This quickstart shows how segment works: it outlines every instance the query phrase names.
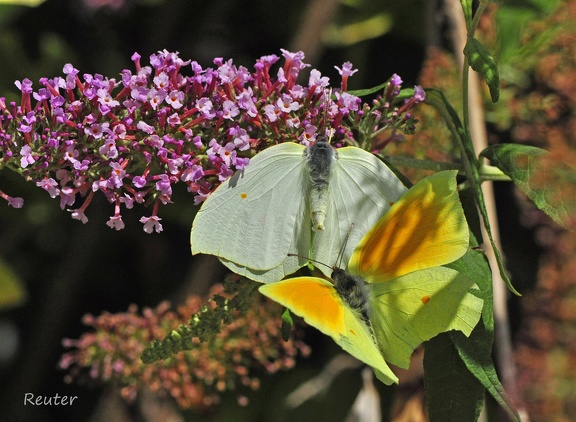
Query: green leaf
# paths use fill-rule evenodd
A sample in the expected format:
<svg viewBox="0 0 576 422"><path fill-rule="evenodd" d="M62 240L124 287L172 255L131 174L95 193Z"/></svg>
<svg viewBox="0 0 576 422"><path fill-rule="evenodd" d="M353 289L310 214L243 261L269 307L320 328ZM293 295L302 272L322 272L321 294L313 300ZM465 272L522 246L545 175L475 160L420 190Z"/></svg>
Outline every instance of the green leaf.
<svg viewBox="0 0 576 422"><path fill-rule="evenodd" d="M385 82L375 87L365 89L348 91L349 94L354 95L360 97L366 96L380 91L384 89L388 83L388 81Z"/></svg>
<svg viewBox="0 0 576 422"><path fill-rule="evenodd" d="M286 308L282 315L281 319L282 321L281 331L282 333L282 337L284 341L288 341L289 340L291 331L294 323L289 309L287 308Z"/></svg>
<svg viewBox="0 0 576 422"><path fill-rule="evenodd" d="M492 277L489 264L484 254L477 250L469 250L463 257L447 266L464 274L476 282L480 290L479 295L484 301L484 305L481 322L475 328L469 338L465 337L462 333L451 331L449 335L460 357L469 371L482 385L513 420L519 420L517 413L507 397L497 375L492 358L492 350L494 338L493 299Z"/></svg>
<svg viewBox="0 0 576 422"><path fill-rule="evenodd" d="M498 101L500 93L500 80L497 66L494 60L490 54L485 48L476 38L469 37L464 48L464 53L467 58L472 69L479 73L484 77L489 88L491 98L494 103Z"/></svg>
<svg viewBox="0 0 576 422"><path fill-rule="evenodd" d="M472 333L468 339L461 332L451 331L449 334L456 347L459 355L467 368L497 402L502 407L512 420L520 421L520 418L509 399L506 395L503 387L498 378L494 364L491 356L492 350L485 345L492 345L493 332L485 329L482 320Z"/></svg>
<svg viewBox="0 0 576 422"><path fill-rule="evenodd" d="M20 305L25 301L27 296L26 291L20 279L4 261L0 259L0 310L6 310Z"/></svg>
<svg viewBox="0 0 576 422"><path fill-rule="evenodd" d="M465 17L466 27L469 32L470 28L472 21L472 5L473 1L471 0L460 0L460 1L463 11Z"/></svg>
<svg viewBox="0 0 576 422"><path fill-rule="evenodd" d="M386 87L390 79L385 82L377 86L370 88L360 90L356 90L348 91L349 94L361 97L373 94L384 90ZM394 102L400 102L413 96L414 94L414 88L405 88L400 90L400 93L395 97Z"/></svg>
<svg viewBox="0 0 576 422"><path fill-rule="evenodd" d="M466 367L447 333L443 333L430 340L425 344L424 367L424 384L427 398L429 418L430 422L469 421L476 421L482 408L484 392L484 388Z"/></svg>
<svg viewBox="0 0 576 422"><path fill-rule="evenodd" d="M475 194L475 198L490 242L495 254L501 276L505 282L510 291L517 295L520 295L513 286L507 274L501 254L495 244L488 217L483 194L481 188L481 181L479 172L477 166L477 161L472 141L465 131L457 114L442 92L434 89L427 89L425 103L433 106L440 112L453 136L461 149L462 157L462 163L466 172L468 179Z"/></svg>
<svg viewBox="0 0 576 422"><path fill-rule="evenodd" d="M492 164L497 167L510 177L515 184L533 201L536 206L548 215L559 225L566 227L570 217L576 210L576 199L568 196L562 186L574 185L576 181L576 172L567 164L553 159L548 151L530 146L514 144L501 144L488 147L480 155L490 160Z"/></svg>

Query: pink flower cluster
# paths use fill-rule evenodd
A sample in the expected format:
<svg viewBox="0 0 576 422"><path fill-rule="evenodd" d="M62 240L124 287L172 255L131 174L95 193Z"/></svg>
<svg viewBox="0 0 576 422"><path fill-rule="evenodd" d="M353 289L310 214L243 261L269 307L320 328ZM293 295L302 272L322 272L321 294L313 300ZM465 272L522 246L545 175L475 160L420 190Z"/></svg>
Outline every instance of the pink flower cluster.
<svg viewBox="0 0 576 422"><path fill-rule="evenodd" d="M284 341L281 332L281 307L257 294L253 294L247 312L235 311L232 320L228 325L223 325L213 341L200 342L197 337L191 340L194 347L187 351L171 355L169 359L148 364L141 363L141 354L153 339L164 339L171 331L188 322L191 315L199 314L206 305L213 310L216 304L197 296L190 296L185 303L174 312L166 301L154 309L145 308L140 316L135 305L131 306L128 312L115 314L105 313L97 317L86 315L82 321L95 330L84 334L78 340L64 339L63 346L72 349L62 356L59 366L69 371L65 381L71 382L88 374L90 379L120 386L122 396L129 401L133 401L141 390L148 389L154 393L173 397L181 407L201 410L217 405L223 392L235 390L240 403L247 403L243 393L258 389L260 385L259 375L292 368L298 355L307 356L311 351L302 341L294 338ZM210 296L222 293L223 289L220 284L212 288Z"/></svg>
<svg viewBox="0 0 576 422"><path fill-rule="evenodd" d="M21 103L8 103L0 97L0 168L9 168L36 184L53 198L59 198L61 208L71 211L72 218L87 222L86 209L98 191L115 207L107 225L117 230L124 228L121 207L132 208L135 203L153 206L151 215L140 219L147 233L162 231L158 207L171 203L172 189L178 183L184 183L195 198L195 204L201 203L219 183L227 178L236 170L244 168L253 154L273 144L289 141L309 144L324 127L323 120L334 130L337 145L362 143L360 128L367 126L370 134L387 127L409 133L415 121L408 111L423 98L421 88L408 100L394 101L400 92L401 79L395 74L384 91L384 98L370 106L347 92L348 78L356 72L349 62L337 69L342 79L339 90L335 90L333 98L324 98L330 81L317 70L310 70L306 85L297 83L307 65L301 52L293 53L283 50L283 64L271 71L280 58L274 54L257 59L253 72L220 58L214 60L215 68L203 68L196 62L179 58L177 53L163 51L150 56L150 66L142 66L139 54L132 55L135 71L124 69L119 80L101 75L81 74L70 64L64 65L62 77L40 79L40 88L35 91L29 79L15 82L21 93ZM12 207L21 207L24 201L0 192ZM79 197L84 199L82 204L76 205Z"/></svg>

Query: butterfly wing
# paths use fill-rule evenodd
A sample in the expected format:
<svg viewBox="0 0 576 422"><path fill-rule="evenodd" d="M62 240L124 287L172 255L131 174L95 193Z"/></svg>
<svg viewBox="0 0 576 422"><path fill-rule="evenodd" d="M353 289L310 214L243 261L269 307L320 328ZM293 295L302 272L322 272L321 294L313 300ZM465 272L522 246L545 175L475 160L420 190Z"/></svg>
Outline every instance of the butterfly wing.
<svg viewBox="0 0 576 422"><path fill-rule="evenodd" d="M324 231L313 233L312 256L316 260L332 265L337 264L336 260L346 240L346 235L350 233L343 255L343 263L347 262L359 241L366 233L390 207L390 204L398 200L407 190L398 178L385 164L374 155L356 147L345 147L337 150L338 157L332 166L329 185L329 200ZM319 267L329 277L332 269Z"/></svg>
<svg viewBox="0 0 576 422"><path fill-rule="evenodd" d="M374 341L369 328L361 319L358 313L351 310L338 294L331 283L323 279L312 277L297 277L261 286L259 289L261 293L291 310L295 314L303 317L305 321L333 339L344 350L373 368L378 378L386 384L398 383L398 379L392 372L384 360Z"/></svg>
<svg viewBox="0 0 576 422"><path fill-rule="evenodd" d="M376 338L385 359L395 365L407 368L413 351L418 345L434 337L440 333L452 330L460 330L468 337L480 318L484 301L470 293L470 289L478 289L473 281L457 271L443 267L437 267L411 273L383 283L373 284L372 312L370 316L370 321L375 333Z"/></svg>
<svg viewBox="0 0 576 422"><path fill-rule="evenodd" d="M237 269L255 280L267 282L276 281L306 264L306 258L288 257L287 253L296 253L307 257L310 253L311 233L311 223L305 194L308 184L308 171L306 161L303 157L305 146L293 143L283 143L266 149L255 156L245 170L237 172L214 191L202 206L194 220L191 233L191 246L193 254L201 253L212 254L220 257L225 264Z"/></svg>
<svg viewBox="0 0 576 422"><path fill-rule="evenodd" d="M353 253L348 265L349 272L364 277L368 282L379 283L418 270L439 266L456 260L466 252L469 242L469 233L464 214L458 196L456 182L456 171L443 171L427 177L414 186L394 204L392 208L374 225L362 239Z"/></svg>

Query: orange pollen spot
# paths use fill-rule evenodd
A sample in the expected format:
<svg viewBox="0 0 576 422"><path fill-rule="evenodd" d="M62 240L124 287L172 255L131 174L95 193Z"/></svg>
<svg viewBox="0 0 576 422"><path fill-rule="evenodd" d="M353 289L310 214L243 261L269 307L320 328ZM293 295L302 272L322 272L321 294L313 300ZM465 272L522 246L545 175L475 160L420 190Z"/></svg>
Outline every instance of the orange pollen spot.
<svg viewBox="0 0 576 422"><path fill-rule="evenodd" d="M246 194L248 193L241 193L240 196L242 199L246 199L248 195Z"/></svg>
<svg viewBox="0 0 576 422"><path fill-rule="evenodd" d="M358 336L357 335L354 330L350 329L350 331L349 329L350 333L354 335L354 336Z"/></svg>
<svg viewBox="0 0 576 422"><path fill-rule="evenodd" d="M427 304L430 300L431 299L430 296L426 296L428 295L424 296L423 296L421 300L423 304Z"/></svg>

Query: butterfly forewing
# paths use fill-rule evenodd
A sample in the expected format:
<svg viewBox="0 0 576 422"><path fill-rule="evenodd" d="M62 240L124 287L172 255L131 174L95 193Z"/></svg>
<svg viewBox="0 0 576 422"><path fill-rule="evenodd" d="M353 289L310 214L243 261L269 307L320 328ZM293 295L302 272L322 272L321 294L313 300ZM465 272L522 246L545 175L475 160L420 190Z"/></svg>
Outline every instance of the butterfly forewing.
<svg viewBox="0 0 576 422"><path fill-rule="evenodd" d="M424 179L413 187L401 198L392 207L372 228L359 243L349 262L349 271L363 276L369 282L376 283L386 281L414 271L442 265L456 260L466 252L469 243L468 229L456 188L455 171L443 171Z"/></svg>

